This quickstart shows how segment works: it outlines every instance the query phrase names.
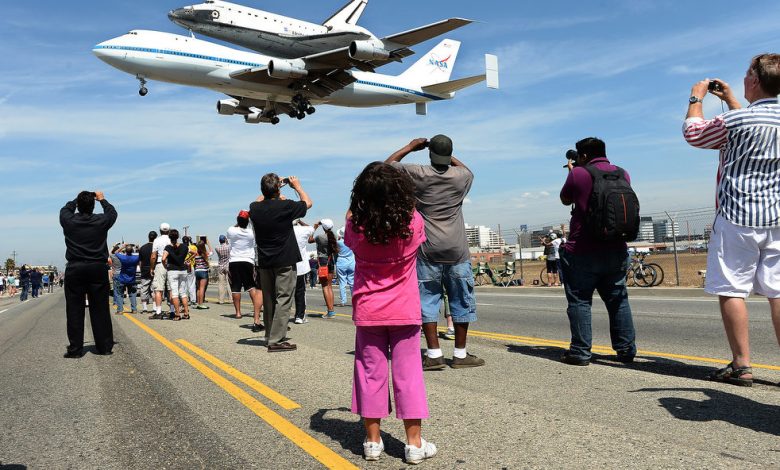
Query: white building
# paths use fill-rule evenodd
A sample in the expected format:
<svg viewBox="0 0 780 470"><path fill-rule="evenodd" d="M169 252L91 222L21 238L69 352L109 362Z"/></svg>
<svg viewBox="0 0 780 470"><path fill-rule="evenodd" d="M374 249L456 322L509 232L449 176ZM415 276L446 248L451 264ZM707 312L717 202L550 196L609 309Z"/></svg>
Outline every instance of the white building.
<svg viewBox="0 0 780 470"><path fill-rule="evenodd" d="M467 224L465 225L467 238L470 247L478 247L481 249L495 250L500 249L507 243L495 232L491 228L484 226L470 226Z"/></svg>

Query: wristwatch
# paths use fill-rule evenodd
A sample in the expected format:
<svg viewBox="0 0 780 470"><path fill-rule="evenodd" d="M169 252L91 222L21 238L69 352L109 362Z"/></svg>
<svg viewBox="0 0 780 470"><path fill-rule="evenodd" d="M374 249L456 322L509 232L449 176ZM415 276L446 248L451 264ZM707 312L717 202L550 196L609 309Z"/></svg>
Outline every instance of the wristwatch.
<svg viewBox="0 0 780 470"><path fill-rule="evenodd" d="M689 99L689 104L702 103L703 101L703 99L695 96L691 96Z"/></svg>

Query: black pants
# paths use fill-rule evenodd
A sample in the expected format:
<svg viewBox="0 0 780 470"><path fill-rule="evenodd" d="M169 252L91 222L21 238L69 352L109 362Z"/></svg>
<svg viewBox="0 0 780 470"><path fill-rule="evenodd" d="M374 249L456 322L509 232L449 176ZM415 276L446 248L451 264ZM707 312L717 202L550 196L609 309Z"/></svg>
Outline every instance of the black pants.
<svg viewBox="0 0 780 470"><path fill-rule="evenodd" d="M306 275L298 275L297 278L295 293L295 318L303 319L305 317L306 303L305 297L306 289Z"/></svg>
<svg viewBox="0 0 780 470"><path fill-rule="evenodd" d="M85 303L85 296L88 297L90 318L96 349L101 353L110 352L114 344L111 318L109 304L109 283L105 263L69 263L65 272L65 289L67 324L67 333L69 341L68 352L77 352L82 350L84 341Z"/></svg>

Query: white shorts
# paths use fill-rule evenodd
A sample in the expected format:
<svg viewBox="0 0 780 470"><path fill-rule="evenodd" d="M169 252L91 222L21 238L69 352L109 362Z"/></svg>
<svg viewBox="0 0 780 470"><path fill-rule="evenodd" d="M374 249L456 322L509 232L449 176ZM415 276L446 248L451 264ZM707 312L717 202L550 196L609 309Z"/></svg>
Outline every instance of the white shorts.
<svg viewBox="0 0 780 470"><path fill-rule="evenodd" d="M168 270L167 274L171 298L174 299L180 297L183 299L188 299L188 294L187 271L172 271Z"/></svg>
<svg viewBox="0 0 780 470"><path fill-rule="evenodd" d="M758 228L738 226L718 215L713 226L712 235L708 246L707 269L705 284L705 292L721 296L746 298L752 291L770 298L780 298L780 227L768 228Z"/></svg>

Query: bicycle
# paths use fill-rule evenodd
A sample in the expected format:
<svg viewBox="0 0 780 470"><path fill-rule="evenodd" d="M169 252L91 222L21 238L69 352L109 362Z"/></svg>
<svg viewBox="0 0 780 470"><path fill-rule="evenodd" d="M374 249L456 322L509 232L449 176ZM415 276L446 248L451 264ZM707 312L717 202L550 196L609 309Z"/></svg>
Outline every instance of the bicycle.
<svg viewBox="0 0 780 470"><path fill-rule="evenodd" d="M626 283L630 286L634 285L640 287L651 287L659 285L663 282L664 276L664 270L656 263L645 263L645 258L648 253L641 253L632 257L632 262L627 271L626 278Z"/></svg>

